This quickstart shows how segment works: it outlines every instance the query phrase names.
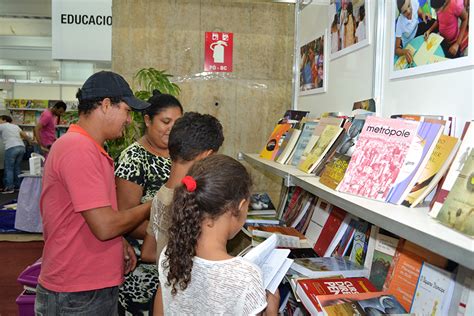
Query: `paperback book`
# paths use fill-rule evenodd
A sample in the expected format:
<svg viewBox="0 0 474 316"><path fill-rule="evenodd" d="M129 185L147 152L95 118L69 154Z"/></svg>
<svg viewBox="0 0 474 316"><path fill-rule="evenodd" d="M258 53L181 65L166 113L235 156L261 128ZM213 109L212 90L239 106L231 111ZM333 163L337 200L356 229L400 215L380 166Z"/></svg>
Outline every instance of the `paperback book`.
<svg viewBox="0 0 474 316"><path fill-rule="evenodd" d="M301 158L306 147L312 136L315 129L318 124L318 122L314 121L308 121L306 122L305 122L299 138L295 146L295 148L292 157L290 158L288 163L294 166L296 166Z"/></svg>
<svg viewBox="0 0 474 316"><path fill-rule="evenodd" d="M390 119L369 116L366 120L366 122L361 133L354 152L343 179L336 189L339 191L381 201L385 201L402 167L411 145L415 137L419 122L414 121Z"/></svg>
<svg viewBox="0 0 474 316"><path fill-rule="evenodd" d="M402 204L403 205L411 207L415 207L424 200L429 193L434 189L446 172L454 157L460 144L459 140L457 138L445 135L441 135L428 161L423 170L415 182L410 192Z"/></svg>
<svg viewBox="0 0 474 316"><path fill-rule="evenodd" d="M435 148L435 145L442 133L442 125L423 121L420 124L414 140L407 154L402 167L398 175L395 183L391 189L386 201L394 204L401 204L408 194L414 183L426 165L431 154Z"/></svg>
<svg viewBox="0 0 474 316"><path fill-rule="evenodd" d="M266 192L262 192L264 193L255 193L251 195L250 200L248 215L252 215L263 216L267 215L272 216L276 216L276 210L269 196Z"/></svg>
<svg viewBox="0 0 474 316"><path fill-rule="evenodd" d="M362 266L352 262L345 258L339 257L321 257L317 258L299 258L295 259L291 267L291 269L305 276L313 278L320 278L338 275L342 275L347 278L350 277L368 277L368 270Z"/></svg>
<svg viewBox="0 0 474 316"><path fill-rule="evenodd" d="M273 160L279 149L284 137L288 131L292 126L291 124L287 123L283 123L281 124L277 124L274 129L259 156L265 159Z"/></svg>
<svg viewBox="0 0 474 316"><path fill-rule="evenodd" d="M455 182L470 152L473 147L474 141L474 122L466 122L461 139L461 144L443 181L441 184L441 187L439 191L437 191L432 204L429 215L436 218L444 202Z"/></svg>
<svg viewBox="0 0 474 316"><path fill-rule="evenodd" d="M462 169L459 173L457 178L441 208L436 218L438 220L442 223L454 229L471 237L474 237L474 148L471 148L469 155L466 160Z"/></svg>
<svg viewBox="0 0 474 316"><path fill-rule="evenodd" d="M439 268L428 263L424 262L420 274L413 301L410 312L424 315L439 316L448 315L454 288L454 274L445 270Z"/></svg>
<svg viewBox="0 0 474 316"><path fill-rule="evenodd" d="M324 279L300 279L295 282L297 282L296 293L305 307L310 313L312 315L316 315L322 312L322 309L317 298L319 296L327 295L356 294L370 292L375 292L376 290L370 282L370 281L365 278L326 278Z"/></svg>
<svg viewBox="0 0 474 316"><path fill-rule="evenodd" d="M273 235L259 245L253 248L246 254L242 257L244 258L260 267L263 275L264 288L273 293L275 293L279 285L293 262L293 260L287 258L290 252L290 249L276 249L278 240L276 235Z"/></svg>
<svg viewBox="0 0 474 316"><path fill-rule="evenodd" d="M365 293L353 294L346 295L342 294L336 295L327 295L318 297L319 302L324 311L324 315L333 316L373 315L395 315L406 314L406 310L398 301L395 297L386 292L369 292Z"/></svg>

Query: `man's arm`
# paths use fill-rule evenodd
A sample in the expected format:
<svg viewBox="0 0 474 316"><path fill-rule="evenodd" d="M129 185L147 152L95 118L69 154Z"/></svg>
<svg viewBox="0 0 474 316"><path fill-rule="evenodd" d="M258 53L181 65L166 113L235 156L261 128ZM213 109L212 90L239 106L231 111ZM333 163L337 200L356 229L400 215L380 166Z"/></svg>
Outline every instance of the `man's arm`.
<svg viewBox="0 0 474 316"><path fill-rule="evenodd" d="M34 136L40 146L42 145L41 137L40 136L40 132L43 127L43 125L39 122L38 122L35 127L33 133L34 131Z"/></svg>
<svg viewBox="0 0 474 316"><path fill-rule="evenodd" d="M100 240L104 241L123 235L136 227L143 221L149 217L149 214L151 205L151 201L145 203L127 210L119 211L113 210L111 206L97 208L81 212L93 234Z"/></svg>

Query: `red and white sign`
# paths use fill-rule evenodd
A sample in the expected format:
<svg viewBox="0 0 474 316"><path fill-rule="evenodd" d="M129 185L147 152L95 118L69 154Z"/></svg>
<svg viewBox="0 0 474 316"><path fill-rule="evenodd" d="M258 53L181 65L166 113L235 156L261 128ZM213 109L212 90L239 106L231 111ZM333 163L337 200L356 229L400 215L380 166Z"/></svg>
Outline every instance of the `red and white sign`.
<svg viewBox="0 0 474 316"><path fill-rule="evenodd" d="M205 32L205 58L204 71L209 72L232 72L232 64L233 42L233 33L217 32Z"/></svg>

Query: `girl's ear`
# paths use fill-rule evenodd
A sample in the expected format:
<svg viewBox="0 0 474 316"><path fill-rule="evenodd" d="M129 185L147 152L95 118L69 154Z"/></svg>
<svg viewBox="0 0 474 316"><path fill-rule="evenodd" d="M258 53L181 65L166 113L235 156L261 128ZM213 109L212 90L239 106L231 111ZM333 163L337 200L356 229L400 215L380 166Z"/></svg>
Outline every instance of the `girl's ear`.
<svg viewBox="0 0 474 316"><path fill-rule="evenodd" d="M243 211L244 204L246 203L247 199L242 199L239 204L239 210L242 211Z"/></svg>

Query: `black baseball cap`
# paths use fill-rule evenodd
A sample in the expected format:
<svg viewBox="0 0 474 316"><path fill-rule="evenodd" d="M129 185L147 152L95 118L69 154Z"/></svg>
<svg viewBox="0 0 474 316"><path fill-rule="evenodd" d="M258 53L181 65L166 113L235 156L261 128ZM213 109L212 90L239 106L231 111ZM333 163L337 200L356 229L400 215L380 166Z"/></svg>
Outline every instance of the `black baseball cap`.
<svg viewBox="0 0 474 316"><path fill-rule="evenodd" d="M113 97L118 97L130 106L133 110L140 111L148 108L150 104L135 97L129 85L121 75L110 71L100 71L89 77L82 86L79 101L84 100L92 100L100 98Z"/></svg>

